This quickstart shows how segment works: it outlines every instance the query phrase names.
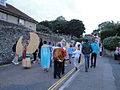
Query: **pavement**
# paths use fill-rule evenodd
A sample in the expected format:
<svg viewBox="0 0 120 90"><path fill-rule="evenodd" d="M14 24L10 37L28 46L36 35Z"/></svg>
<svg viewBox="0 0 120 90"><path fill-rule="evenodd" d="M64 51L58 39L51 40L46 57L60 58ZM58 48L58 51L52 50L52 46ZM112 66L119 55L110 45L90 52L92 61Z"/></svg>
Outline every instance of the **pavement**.
<svg viewBox="0 0 120 90"><path fill-rule="evenodd" d="M119 61L114 60L112 57L103 56L105 57L98 57L97 60L97 64L96 68L89 68L88 72L85 72L85 70L84 65L81 66L78 71L71 76L72 77L68 79L59 89L60 90L120 90L120 66Z"/></svg>
<svg viewBox="0 0 120 90"><path fill-rule="evenodd" d="M39 64L32 64L32 68L28 69L23 69L21 65L22 64L17 65L13 65L11 64L3 66L0 66L0 90L120 90L120 64L118 64L120 61L117 61L115 60L111 57L103 56L105 57L98 57L97 60L97 64L96 68L89 68L88 72L85 72L84 63L80 66L78 71L74 71L73 68L73 64L68 64L68 65L65 69L65 73L62 77L61 79L54 79L53 76L53 65L49 70L49 72L45 72L40 66ZM54 85L59 87L53 89L53 88L50 89L51 86L55 84L57 85ZM58 85L61 81L64 81L59 85ZM68 76L69 71L71 74ZM72 69L72 73L71 71Z"/></svg>

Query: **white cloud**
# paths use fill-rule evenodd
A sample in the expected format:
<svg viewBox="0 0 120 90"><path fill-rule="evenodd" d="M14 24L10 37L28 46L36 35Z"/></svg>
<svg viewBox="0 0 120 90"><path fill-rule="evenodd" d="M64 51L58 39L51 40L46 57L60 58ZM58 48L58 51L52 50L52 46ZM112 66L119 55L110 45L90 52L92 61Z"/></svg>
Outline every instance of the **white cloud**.
<svg viewBox="0 0 120 90"><path fill-rule="evenodd" d="M118 21L120 20L120 15L119 10L120 6L119 4L119 0L7 0L7 2L11 4L27 14L32 17L36 20L38 21L49 20L55 20L57 17L62 15L63 16L67 19L65 20L77 19L82 20L85 25L87 34L93 32L91 31L97 28L98 24L103 23L101 22L113 20Z"/></svg>

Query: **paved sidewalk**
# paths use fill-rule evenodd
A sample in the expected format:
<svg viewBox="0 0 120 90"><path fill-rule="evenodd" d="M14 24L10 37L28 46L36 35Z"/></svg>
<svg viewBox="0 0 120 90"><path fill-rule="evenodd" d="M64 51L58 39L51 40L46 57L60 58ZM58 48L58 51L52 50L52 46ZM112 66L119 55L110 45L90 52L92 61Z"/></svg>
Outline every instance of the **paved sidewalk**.
<svg viewBox="0 0 120 90"><path fill-rule="evenodd" d="M84 64L80 67L80 71L76 72L76 75L75 73L74 78L68 80L64 85L59 88L59 90L120 90L120 88L117 88L116 85L115 81L116 81L113 75L114 72L112 72L113 68L111 65L112 64L113 66L113 63L117 61L113 60L113 58L109 57L98 57L97 61L97 65L96 68L91 68L87 71L89 72L85 72ZM119 67L120 67L120 65L118 66L118 62L116 66L115 64L114 67ZM119 71L120 73L120 70ZM118 86L118 83L117 84ZM120 86L120 83L119 84Z"/></svg>

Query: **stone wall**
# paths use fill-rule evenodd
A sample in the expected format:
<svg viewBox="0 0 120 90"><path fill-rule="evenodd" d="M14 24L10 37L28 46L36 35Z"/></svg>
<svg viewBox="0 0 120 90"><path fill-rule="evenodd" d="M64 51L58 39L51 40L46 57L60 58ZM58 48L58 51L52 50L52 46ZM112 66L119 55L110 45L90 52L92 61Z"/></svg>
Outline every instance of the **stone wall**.
<svg viewBox="0 0 120 90"><path fill-rule="evenodd" d="M106 49L104 49L106 55L114 57L114 51L110 51Z"/></svg>
<svg viewBox="0 0 120 90"><path fill-rule="evenodd" d="M21 26L19 26L12 24L3 22L1 23L0 24L0 64L9 63L13 60L14 56L11 55L13 45L17 42L21 35L22 37L22 34L24 38L23 41L24 44L25 40L29 39L29 32L30 32L32 31L28 29ZM39 32L35 32L39 35L39 37L43 39L43 41L45 40L49 42L53 42L51 43L54 44L62 39L62 38L57 37L45 34Z"/></svg>

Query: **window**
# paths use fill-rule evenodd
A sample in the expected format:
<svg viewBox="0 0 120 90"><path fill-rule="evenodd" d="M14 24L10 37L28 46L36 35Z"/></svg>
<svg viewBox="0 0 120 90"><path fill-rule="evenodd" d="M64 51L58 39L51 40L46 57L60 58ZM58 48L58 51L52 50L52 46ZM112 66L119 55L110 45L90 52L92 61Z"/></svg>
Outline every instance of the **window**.
<svg viewBox="0 0 120 90"><path fill-rule="evenodd" d="M18 22L20 25L24 25L25 23L25 21L21 19L20 18Z"/></svg>
<svg viewBox="0 0 120 90"><path fill-rule="evenodd" d="M0 19L3 20L7 20L7 14L4 13L0 13Z"/></svg>

